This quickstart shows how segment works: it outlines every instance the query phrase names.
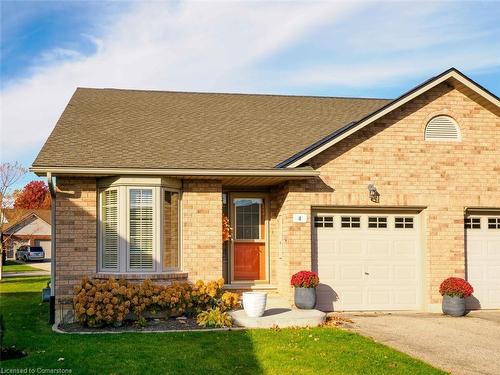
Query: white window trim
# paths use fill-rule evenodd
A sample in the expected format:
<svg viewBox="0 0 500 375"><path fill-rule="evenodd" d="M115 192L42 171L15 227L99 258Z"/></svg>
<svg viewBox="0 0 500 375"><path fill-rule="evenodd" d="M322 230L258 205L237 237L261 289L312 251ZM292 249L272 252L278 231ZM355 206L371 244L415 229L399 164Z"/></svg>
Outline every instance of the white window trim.
<svg viewBox="0 0 500 375"><path fill-rule="evenodd" d="M104 186L98 189L98 203L99 205L97 223L97 256L98 260L97 264L98 272L121 273L155 273L177 271L182 271L182 190L174 188L167 188L159 186L143 185L122 184L116 185ZM151 189L153 194L153 269L130 269L129 264L130 248L129 237L130 189ZM102 260L103 242L103 223L101 219L103 216L103 192L108 190L116 190L118 194L118 205L117 209L118 223L118 268L104 268ZM175 192L179 194L178 211L178 241L178 267L163 267L164 239L164 214L163 199L165 191Z"/></svg>
<svg viewBox="0 0 500 375"><path fill-rule="evenodd" d="M101 189L99 190L98 195L99 199L98 200L99 206L98 215L98 270L105 272L118 272L120 269L121 257L120 250L122 238L121 233L120 222L121 224L120 217L121 212L120 195L118 187L111 187L113 188ZM101 219L103 216L103 193L108 190L113 190L117 191L117 219L118 223L117 227L118 233L118 258L117 262L118 268L105 268L103 265L103 231L103 222Z"/></svg>

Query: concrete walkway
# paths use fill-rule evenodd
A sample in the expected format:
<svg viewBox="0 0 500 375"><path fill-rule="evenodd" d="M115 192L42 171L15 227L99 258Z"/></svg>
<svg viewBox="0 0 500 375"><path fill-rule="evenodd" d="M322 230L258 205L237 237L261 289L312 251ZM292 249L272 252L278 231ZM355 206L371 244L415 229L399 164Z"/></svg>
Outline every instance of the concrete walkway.
<svg viewBox="0 0 500 375"><path fill-rule="evenodd" d="M478 311L472 312L465 317L455 318L440 314L418 313L350 313L334 314L354 321L347 328L413 356L453 374L500 374L500 311Z"/></svg>
<svg viewBox="0 0 500 375"><path fill-rule="evenodd" d="M257 318L249 318L243 310L238 310L230 312L230 314L235 324L241 327L252 328L267 328L278 327L282 328L291 327L315 327L320 325L325 322L326 314L318 310L302 310L293 308L270 308L265 311L264 316Z"/></svg>
<svg viewBox="0 0 500 375"><path fill-rule="evenodd" d="M269 328L278 327L282 328L291 327L314 327L323 324L326 318L326 314L318 310L302 310L292 307L288 301L280 296L268 295L266 310L263 317L255 318L248 318L243 309L230 312L233 322L240 327L253 328Z"/></svg>

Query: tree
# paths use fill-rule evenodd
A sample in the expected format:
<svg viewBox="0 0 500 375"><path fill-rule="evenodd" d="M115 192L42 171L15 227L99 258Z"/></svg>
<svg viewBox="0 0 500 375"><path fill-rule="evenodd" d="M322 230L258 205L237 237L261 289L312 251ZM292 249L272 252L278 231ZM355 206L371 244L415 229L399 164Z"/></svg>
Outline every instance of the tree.
<svg viewBox="0 0 500 375"><path fill-rule="evenodd" d="M6 210L10 205L12 201L12 194L11 189L24 175L27 171L19 162L15 162L13 163L2 163L0 166L0 251L3 255L4 250L3 247L3 228L6 221ZM3 259L0 263L0 280L2 276Z"/></svg>
<svg viewBox="0 0 500 375"><path fill-rule="evenodd" d="M17 196L14 204L14 208L21 209L46 209L50 208L51 200L49 190L47 185L42 181L32 181L26 185L23 189Z"/></svg>

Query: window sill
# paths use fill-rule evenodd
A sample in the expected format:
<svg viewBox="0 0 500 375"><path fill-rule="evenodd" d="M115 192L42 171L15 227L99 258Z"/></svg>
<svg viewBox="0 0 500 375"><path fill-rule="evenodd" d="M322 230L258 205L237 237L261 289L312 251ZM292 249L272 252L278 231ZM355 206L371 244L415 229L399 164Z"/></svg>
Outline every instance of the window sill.
<svg viewBox="0 0 500 375"><path fill-rule="evenodd" d="M112 277L116 279L135 280L142 280L146 279L155 280L184 280L188 278L188 273L180 271L168 271L170 272L150 273L126 273L104 272L99 272L91 276L94 278L101 279L106 279Z"/></svg>

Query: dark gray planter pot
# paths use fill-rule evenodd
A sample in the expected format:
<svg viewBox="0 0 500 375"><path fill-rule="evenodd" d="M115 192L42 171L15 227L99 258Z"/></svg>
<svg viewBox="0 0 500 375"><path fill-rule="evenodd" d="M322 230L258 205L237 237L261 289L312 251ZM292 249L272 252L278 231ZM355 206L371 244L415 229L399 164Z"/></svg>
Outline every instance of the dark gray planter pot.
<svg viewBox="0 0 500 375"><path fill-rule="evenodd" d="M443 313L448 315L457 317L464 316L466 309L466 305L465 298L457 297L459 296L455 296L443 295L442 308Z"/></svg>
<svg viewBox="0 0 500 375"><path fill-rule="evenodd" d="M316 302L316 288L307 288L295 287L294 298L295 306L300 309L314 309Z"/></svg>

